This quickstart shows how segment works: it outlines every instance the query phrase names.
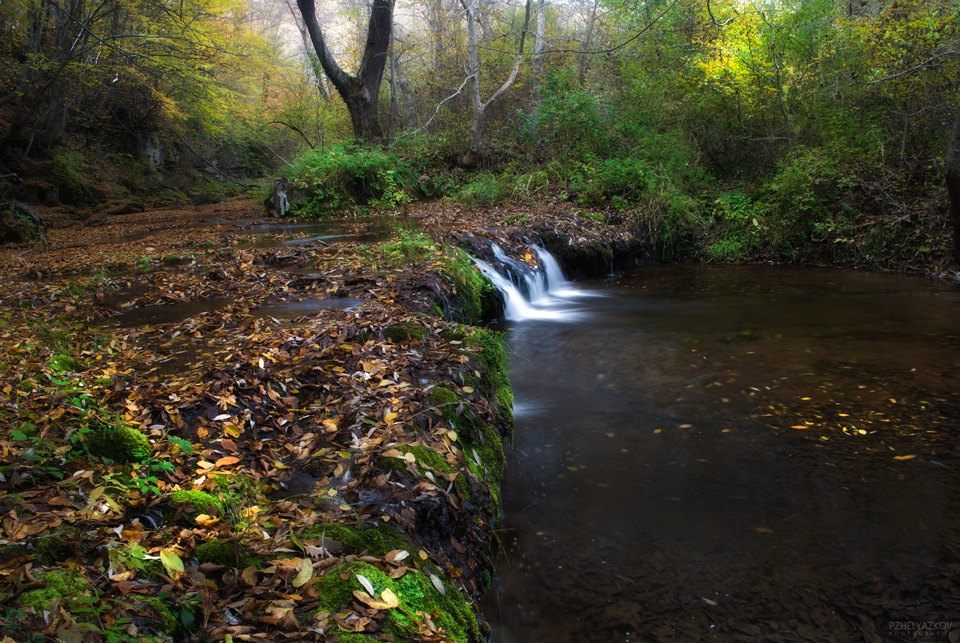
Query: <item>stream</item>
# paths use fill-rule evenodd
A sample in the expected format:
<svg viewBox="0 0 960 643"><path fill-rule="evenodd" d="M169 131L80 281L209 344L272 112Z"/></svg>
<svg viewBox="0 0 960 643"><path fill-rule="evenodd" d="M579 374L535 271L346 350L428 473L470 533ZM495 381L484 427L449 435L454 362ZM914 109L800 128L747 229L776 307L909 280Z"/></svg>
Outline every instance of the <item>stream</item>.
<svg viewBox="0 0 960 643"><path fill-rule="evenodd" d="M483 607L496 643L652 641L871 641L960 639L960 320L960 289L917 277L825 268L757 266L661 266L600 282L566 284L554 263L545 275L527 275L522 285L477 262L505 294L511 376L516 398L516 433L502 490L501 561Z"/></svg>

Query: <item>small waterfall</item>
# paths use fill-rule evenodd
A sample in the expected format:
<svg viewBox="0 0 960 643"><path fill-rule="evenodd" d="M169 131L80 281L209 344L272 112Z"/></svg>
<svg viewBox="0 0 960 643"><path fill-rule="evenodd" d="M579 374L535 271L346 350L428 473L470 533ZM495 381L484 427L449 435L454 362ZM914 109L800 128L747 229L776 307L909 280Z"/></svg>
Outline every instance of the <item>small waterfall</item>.
<svg viewBox="0 0 960 643"><path fill-rule="evenodd" d="M544 268L538 269L508 255L495 243L492 248L495 257L504 267L509 276L502 275L494 267L482 260L474 258L475 264L505 296L505 318L511 321L537 320L572 321L580 318L582 314L569 308L568 303L559 297L565 298L581 294L565 279L557 262L545 249L534 248Z"/></svg>

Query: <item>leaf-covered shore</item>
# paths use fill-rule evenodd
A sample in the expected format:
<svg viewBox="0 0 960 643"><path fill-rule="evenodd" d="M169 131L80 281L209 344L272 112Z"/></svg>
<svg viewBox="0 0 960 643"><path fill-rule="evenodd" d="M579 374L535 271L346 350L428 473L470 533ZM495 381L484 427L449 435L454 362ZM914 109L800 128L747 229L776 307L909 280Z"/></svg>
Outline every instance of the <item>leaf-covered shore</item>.
<svg viewBox="0 0 960 643"><path fill-rule="evenodd" d="M371 243L296 238L297 234L255 235L249 218L261 216L249 202L237 201L197 211L121 215L100 227L54 228L47 247L22 245L4 248L0 360L3 378L0 432L4 466L0 467L0 596L5 614L2 636L18 642L50 636L65 640L160 640L481 641L486 632L476 606L492 574L499 487L505 464L503 445L512 432L512 402L502 333L474 325L496 315L497 293L459 247L487 233L508 244L527 233L504 225L542 222L573 247L601 248L632 237L632 232L566 213L533 213L520 222L509 212L423 211L418 219L429 233L405 231ZM359 220L340 226L362 235L372 224Z"/></svg>

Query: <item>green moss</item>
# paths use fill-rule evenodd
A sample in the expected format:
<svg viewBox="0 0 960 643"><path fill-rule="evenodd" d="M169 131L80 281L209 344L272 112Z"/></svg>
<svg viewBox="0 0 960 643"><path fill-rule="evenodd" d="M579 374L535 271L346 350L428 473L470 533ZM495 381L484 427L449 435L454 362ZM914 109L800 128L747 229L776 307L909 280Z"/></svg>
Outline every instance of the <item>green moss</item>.
<svg viewBox="0 0 960 643"><path fill-rule="evenodd" d="M444 474L455 473L456 469L448 463L442 454L428 447L421 445L403 445L395 448L403 454L409 453L413 454L420 469L434 471ZM384 471L396 470L407 474L406 461L400 458L390 457L382 457L380 465ZM455 486L463 499L470 498L470 490L465 475L461 475L456 478Z"/></svg>
<svg viewBox="0 0 960 643"><path fill-rule="evenodd" d="M87 367L83 362L78 359L66 354L61 353L55 355L48 360L48 365L54 373L61 374L84 371Z"/></svg>
<svg viewBox="0 0 960 643"><path fill-rule="evenodd" d="M458 248L448 248L447 257L442 273L454 284L456 299L458 305L457 309L451 311L451 317L457 321L469 324L477 324L480 320L494 317L495 298L497 291L489 279L478 270L465 252Z"/></svg>
<svg viewBox="0 0 960 643"><path fill-rule="evenodd" d="M244 551L243 547L230 541L221 539L216 539L196 546L195 555L200 563L211 563L228 567L245 568L256 561Z"/></svg>
<svg viewBox="0 0 960 643"><path fill-rule="evenodd" d="M214 513L218 516L222 517L225 513L223 503L215 496L206 492L190 490L182 490L174 492L170 496L171 502L181 505L188 504L193 508L195 515L200 514L209 514Z"/></svg>
<svg viewBox="0 0 960 643"><path fill-rule="evenodd" d="M307 528L300 538L313 539L323 538L339 542L343 547L346 554L361 554L365 552L375 556L382 556L391 551L398 549L414 550L408 541L396 530L382 523L370 528L362 529L346 525L330 523L324 523Z"/></svg>
<svg viewBox="0 0 960 643"><path fill-rule="evenodd" d="M499 414L511 428L513 423L513 395L507 367L508 363L506 350L504 342L504 333L485 329L479 329L471 336L470 341L482 348L480 358L484 365L483 380L487 384L494 399L498 406Z"/></svg>
<svg viewBox="0 0 960 643"><path fill-rule="evenodd" d="M456 408L458 400L456 393L453 390L443 387L436 386L430 393L430 400L441 412L446 419L454 419L456 416Z"/></svg>
<svg viewBox="0 0 960 643"><path fill-rule="evenodd" d="M455 328L444 331L442 335L445 340L449 341L462 341L467 337L465 330L462 326L458 326Z"/></svg>
<svg viewBox="0 0 960 643"><path fill-rule="evenodd" d="M148 605L155 613L156 619L160 625L160 630L166 634L172 634L176 631L178 623L176 618L170 610L159 598L146 596L136 596L137 602Z"/></svg>
<svg viewBox="0 0 960 643"><path fill-rule="evenodd" d="M64 561L70 558L74 555L74 551L68 541L69 536L66 534L51 534L37 539L34 545L34 550L41 563L46 566L51 566Z"/></svg>
<svg viewBox="0 0 960 643"><path fill-rule="evenodd" d="M405 322L388 326L383 329L384 336L396 343L407 340L422 340L426 335L426 329L422 326L414 322Z"/></svg>
<svg viewBox="0 0 960 643"><path fill-rule="evenodd" d="M94 421L89 428L91 430L83 438L84 447L90 454L120 463L128 463L141 462L150 456L153 451L153 447L147 438L137 430L129 426L108 424L101 421Z"/></svg>
<svg viewBox="0 0 960 643"><path fill-rule="evenodd" d="M444 630L447 636L459 643L479 643L483 638L475 614L460 592L451 583L444 583L446 595L440 593L426 574L411 571L397 579L392 579L376 567L359 561L339 565L331 570L315 584L320 596L320 604L317 611L335 613L344 609L353 601L353 591L365 591L355 575L360 574L369 580L378 596L388 587L400 601L400 607L388 611L382 630L393 635L398 643L404 643L416 640L417 625L415 620L417 612L430 615L436 625ZM341 577L345 574L349 575L346 580Z"/></svg>
<svg viewBox="0 0 960 643"><path fill-rule="evenodd" d="M64 570L56 570L52 571L35 573L35 578L40 582L45 583L48 587L27 591L19 596L19 607L32 607L38 612L49 608L51 601L58 599L75 600L79 597L84 596L90 587L89 583L86 578L75 572Z"/></svg>

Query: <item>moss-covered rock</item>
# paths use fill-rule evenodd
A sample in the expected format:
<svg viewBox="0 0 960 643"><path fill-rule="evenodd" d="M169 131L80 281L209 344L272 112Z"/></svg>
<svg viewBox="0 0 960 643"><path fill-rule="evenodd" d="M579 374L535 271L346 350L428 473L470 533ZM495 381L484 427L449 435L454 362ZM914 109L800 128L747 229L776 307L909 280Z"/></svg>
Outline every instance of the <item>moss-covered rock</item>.
<svg viewBox="0 0 960 643"><path fill-rule="evenodd" d="M157 629L164 634L172 634L176 631L178 623L177 619L167 606L158 597L140 596L135 596L134 601L134 605L139 605L146 606L146 609L140 609L140 618L151 618L157 622Z"/></svg>
<svg viewBox="0 0 960 643"><path fill-rule="evenodd" d="M508 427L512 429L513 419L513 404L514 400L508 372L508 363L507 354L504 342L504 333L486 329L479 329L470 338L470 342L481 348L480 358L484 366L482 379L489 390L492 401L496 402L498 413Z"/></svg>
<svg viewBox="0 0 960 643"><path fill-rule="evenodd" d="M382 632L392 635L397 643L406 643L416 640L418 614L428 614L438 628L442 628L446 636L459 643L479 643L484 639L475 614L460 592L451 583L443 583L444 593L440 592L427 574L412 571L397 579L392 579L381 570L365 562L356 561L340 565L328 571L315 585L321 598L317 612L337 613L342 611L354 601L353 591L366 591L357 578L358 574L364 576L372 585L378 597L387 589L391 590L400 602L399 608L388 610L381 627Z"/></svg>
<svg viewBox="0 0 960 643"><path fill-rule="evenodd" d="M69 541L69 535L61 533L59 534L51 534L37 538L33 546L35 554L41 563L46 566L51 566L64 561L74 556L74 551Z"/></svg>
<svg viewBox="0 0 960 643"><path fill-rule="evenodd" d="M27 591L20 595L18 602L21 608L33 607L37 612L49 609L51 602L55 600L75 600L80 597L86 596L90 589L90 585L86 578L71 570L56 570L45 572L39 572L35 574L35 578L46 585L46 587Z"/></svg>
<svg viewBox="0 0 960 643"><path fill-rule="evenodd" d="M208 563L238 568L244 568L256 562L255 558L248 555L241 544L222 539L216 539L196 546L195 555L201 564Z"/></svg>
<svg viewBox="0 0 960 643"><path fill-rule="evenodd" d="M452 474L458 470L448 463L442 454L424 445L401 445L395 449L403 454L412 454L420 470L436 472L443 474ZM393 457L382 457L380 465L384 471L396 470L408 474L407 463L405 459ZM469 485L464 475L459 475L455 482L456 487L462 498L467 499L471 497Z"/></svg>
<svg viewBox="0 0 960 643"><path fill-rule="evenodd" d="M68 354L60 353L49 358L48 365L54 373L61 375L67 373L84 371L88 367L82 361Z"/></svg>
<svg viewBox="0 0 960 643"><path fill-rule="evenodd" d="M492 282L475 267L469 256L461 248L449 248L442 273L453 283L455 300L449 308L448 315L453 320L468 324L474 324L499 317L503 309L503 298Z"/></svg>
<svg viewBox="0 0 960 643"><path fill-rule="evenodd" d="M422 340L426 335L426 328L423 326L414 322L404 322L384 327L383 332L385 337L391 340L395 343L405 341Z"/></svg>
<svg viewBox="0 0 960 643"><path fill-rule="evenodd" d="M186 490L181 490L172 493L170 496L170 501L179 505L189 504L192 508L195 515L202 514L224 516L224 506L220 499L213 495L204 491Z"/></svg>
<svg viewBox="0 0 960 643"><path fill-rule="evenodd" d="M137 430L132 427L120 424L108 424L99 420L92 423L83 439L84 448L92 455L108 459L114 462L123 463L138 463L148 458L153 452L153 447L147 438Z"/></svg>
<svg viewBox="0 0 960 643"><path fill-rule="evenodd" d="M322 539L336 541L342 545L346 554L360 555L365 552L375 556L382 556L391 551L398 549L414 550L408 542L399 532L385 524L379 524L375 526L363 529L346 525L330 523L324 523L309 527L300 537L306 539Z"/></svg>
<svg viewBox="0 0 960 643"><path fill-rule="evenodd" d="M457 394L452 390L444 387L436 386L430 393L430 400L441 412L444 418L449 419L455 418L458 399Z"/></svg>

